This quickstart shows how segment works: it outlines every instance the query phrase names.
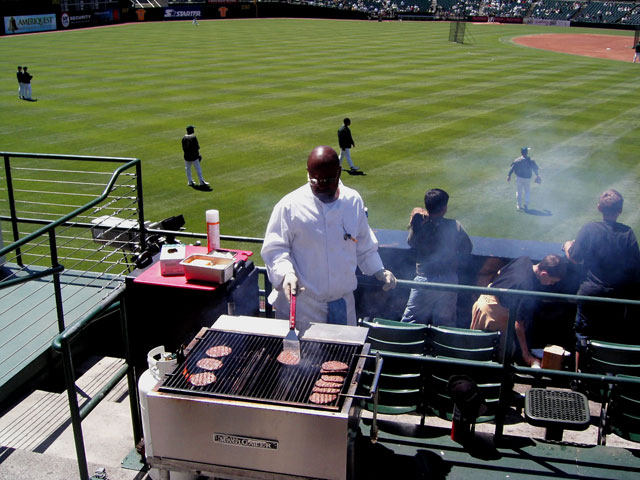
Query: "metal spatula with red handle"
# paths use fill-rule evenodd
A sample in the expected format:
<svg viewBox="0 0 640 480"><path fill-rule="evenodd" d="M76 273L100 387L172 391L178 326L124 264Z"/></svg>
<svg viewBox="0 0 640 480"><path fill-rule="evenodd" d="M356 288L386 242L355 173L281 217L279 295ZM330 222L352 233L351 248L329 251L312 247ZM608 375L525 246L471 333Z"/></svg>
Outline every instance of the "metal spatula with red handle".
<svg viewBox="0 0 640 480"><path fill-rule="evenodd" d="M295 330L296 320L296 298L297 294L291 294L290 306L289 331L283 341L283 354L287 355L296 356L299 362L300 356L300 340Z"/></svg>

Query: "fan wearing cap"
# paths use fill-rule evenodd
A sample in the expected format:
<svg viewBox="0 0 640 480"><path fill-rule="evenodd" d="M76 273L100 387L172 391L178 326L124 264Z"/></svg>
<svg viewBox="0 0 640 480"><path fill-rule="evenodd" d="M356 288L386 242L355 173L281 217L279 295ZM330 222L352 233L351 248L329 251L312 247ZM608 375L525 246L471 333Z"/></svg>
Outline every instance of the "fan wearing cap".
<svg viewBox="0 0 640 480"><path fill-rule="evenodd" d="M204 179L203 177L200 163L202 159L198 149L200 149L197 138L194 132L195 127L191 125L186 127L186 135L183 136L182 141L182 147L184 154L185 166L186 174L188 182L188 186L194 187L195 183L193 182L191 168L194 167L196 171L201 187L205 187L209 185Z"/></svg>
<svg viewBox="0 0 640 480"><path fill-rule="evenodd" d="M269 278L275 289L269 296L269 301L275 308L277 318L288 318L290 294L297 294L297 307L296 320L299 330L306 330L311 323L331 323L356 325L355 303L353 293L357 286L356 270L357 266L366 275L373 275L383 283L383 290L389 290L396 286L396 278L390 271L384 269L378 250L377 240L369 225L362 198L356 191L344 185L340 180L341 169L338 155L330 146L320 146L313 149L307 160L308 183L284 196L275 206L269 220L261 253L266 265Z"/></svg>
<svg viewBox="0 0 640 480"><path fill-rule="evenodd" d="M535 183L541 183L541 179L539 175L539 168L535 161L530 158L529 153L531 149L528 147L521 148L521 156L513 161L506 180L510 182L512 173L516 175L516 207L519 211L523 209L527 212L530 196L530 183L532 175L535 173Z"/></svg>

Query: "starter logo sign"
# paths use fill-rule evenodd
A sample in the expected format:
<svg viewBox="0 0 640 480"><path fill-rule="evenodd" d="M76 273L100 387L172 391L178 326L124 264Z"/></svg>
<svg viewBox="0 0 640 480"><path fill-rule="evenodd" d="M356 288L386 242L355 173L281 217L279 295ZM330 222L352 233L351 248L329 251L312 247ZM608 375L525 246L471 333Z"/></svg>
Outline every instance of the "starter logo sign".
<svg viewBox="0 0 640 480"><path fill-rule="evenodd" d="M201 18L202 16L202 12L200 9L196 9L187 7L181 9L179 8L165 8L164 19L184 19L196 17Z"/></svg>
<svg viewBox="0 0 640 480"><path fill-rule="evenodd" d="M244 447L274 450L278 449L278 441L274 440L259 439L253 438L220 433L214 433L213 439L215 443Z"/></svg>

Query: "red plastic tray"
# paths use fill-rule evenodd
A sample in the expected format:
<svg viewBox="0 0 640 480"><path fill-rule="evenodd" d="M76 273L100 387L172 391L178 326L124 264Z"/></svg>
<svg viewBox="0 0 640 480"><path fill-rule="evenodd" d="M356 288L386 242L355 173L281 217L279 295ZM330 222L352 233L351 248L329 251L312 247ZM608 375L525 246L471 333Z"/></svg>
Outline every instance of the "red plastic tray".
<svg viewBox="0 0 640 480"><path fill-rule="evenodd" d="M218 286L217 284L195 283L191 283L187 281L184 275L172 276L162 276L160 262L159 259L134 279L134 283L161 286L168 286L198 290L211 291L215 290ZM236 262L246 260L254 253L250 251L227 249L222 249L219 251L227 251L235 253ZM206 254L207 247L186 245L186 256L194 254Z"/></svg>

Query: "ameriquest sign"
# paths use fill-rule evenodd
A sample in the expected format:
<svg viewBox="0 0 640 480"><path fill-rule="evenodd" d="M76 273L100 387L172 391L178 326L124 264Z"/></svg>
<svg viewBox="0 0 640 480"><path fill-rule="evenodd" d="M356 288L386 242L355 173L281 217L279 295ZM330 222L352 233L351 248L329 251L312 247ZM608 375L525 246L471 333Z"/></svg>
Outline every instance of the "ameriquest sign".
<svg viewBox="0 0 640 480"><path fill-rule="evenodd" d="M14 34L30 32L45 31L56 30L56 14L39 14L41 15L9 16L4 17L4 25L6 34Z"/></svg>

